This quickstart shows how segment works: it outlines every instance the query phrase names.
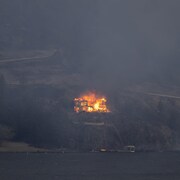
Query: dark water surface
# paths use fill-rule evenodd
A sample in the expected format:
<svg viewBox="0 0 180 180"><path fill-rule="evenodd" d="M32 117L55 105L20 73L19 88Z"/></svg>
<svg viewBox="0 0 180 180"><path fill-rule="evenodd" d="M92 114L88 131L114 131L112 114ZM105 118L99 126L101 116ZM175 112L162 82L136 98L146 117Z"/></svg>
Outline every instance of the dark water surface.
<svg viewBox="0 0 180 180"><path fill-rule="evenodd" d="M0 153L0 180L180 180L180 153L176 152L168 152L164 153L83 153L49 154L27 154Z"/></svg>

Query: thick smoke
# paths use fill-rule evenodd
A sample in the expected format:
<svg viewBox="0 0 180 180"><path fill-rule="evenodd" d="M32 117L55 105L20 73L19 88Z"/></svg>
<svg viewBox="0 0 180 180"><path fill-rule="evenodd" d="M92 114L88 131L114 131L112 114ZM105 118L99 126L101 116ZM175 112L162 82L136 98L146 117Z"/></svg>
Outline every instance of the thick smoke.
<svg viewBox="0 0 180 180"><path fill-rule="evenodd" d="M160 83L169 83L169 81L175 83L179 80L178 76L179 56L179 40L180 36L178 32L180 29L179 18L180 14L179 9L180 5L180 1L157 0L153 1L143 0L134 1L130 0L126 1L111 0L113 1L103 0L102 1L98 1L97 16L95 20L96 21L93 38L92 53L90 57L85 57L84 65L86 66L85 71L87 71L87 75L95 86L106 87L119 86L123 86L127 84L147 82L145 81Z"/></svg>

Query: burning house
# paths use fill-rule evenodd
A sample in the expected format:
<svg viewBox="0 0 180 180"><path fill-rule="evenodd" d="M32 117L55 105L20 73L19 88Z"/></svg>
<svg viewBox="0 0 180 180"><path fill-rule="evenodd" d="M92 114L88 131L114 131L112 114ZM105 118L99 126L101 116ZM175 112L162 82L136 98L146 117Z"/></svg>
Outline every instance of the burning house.
<svg viewBox="0 0 180 180"><path fill-rule="evenodd" d="M102 97L98 96L94 93L89 93L84 95L79 98L75 98L74 101L75 107L74 105L74 110L76 113L83 112L97 112L106 113L110 112L108 108L107 107L106 103L107 101L105 97Z"/></svg>

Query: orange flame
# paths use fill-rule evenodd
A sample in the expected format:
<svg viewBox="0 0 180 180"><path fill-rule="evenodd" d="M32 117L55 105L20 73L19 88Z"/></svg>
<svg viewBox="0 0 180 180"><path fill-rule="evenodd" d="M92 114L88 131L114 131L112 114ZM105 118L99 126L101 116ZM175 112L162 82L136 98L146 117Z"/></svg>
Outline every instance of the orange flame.
<svg viewBox="0 0 180 180"><path fill-rule="evenodd" d="M94 93L88 93L84 95L79 98L75 98L74 101L75 102L74 111L78 113L81 112L101 112L105 113L110 112L106 105L107 100L106 99L105 97L100 97L98 96Z"/></svg>

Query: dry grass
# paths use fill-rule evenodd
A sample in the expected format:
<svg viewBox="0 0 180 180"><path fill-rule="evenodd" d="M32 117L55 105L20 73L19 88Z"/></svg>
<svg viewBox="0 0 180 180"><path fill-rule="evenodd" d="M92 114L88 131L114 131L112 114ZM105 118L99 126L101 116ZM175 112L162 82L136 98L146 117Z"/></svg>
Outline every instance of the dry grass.
<svg viewBox="0 0 180 180"><path fill-rule="evenodd" d="M46 152L49 150L40 148L33 147L25 143L13 142L3 142L0 147L0 152Z"/></svg>

